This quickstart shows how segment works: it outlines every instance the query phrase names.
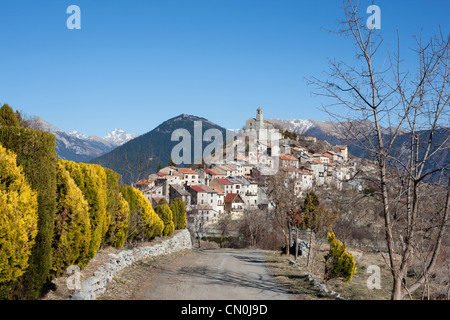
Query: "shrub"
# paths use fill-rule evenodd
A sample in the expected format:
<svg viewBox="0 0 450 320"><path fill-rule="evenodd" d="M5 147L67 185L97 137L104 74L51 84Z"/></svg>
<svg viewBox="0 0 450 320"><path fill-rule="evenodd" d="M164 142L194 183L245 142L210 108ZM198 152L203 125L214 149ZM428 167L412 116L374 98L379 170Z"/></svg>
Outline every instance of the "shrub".
<svg viewBox="0 0 450 320"><path fill-rule="evenodd" d="M164 228L163 222L153 209L149 201L141 191L129 186L122 186L121 189L124 199L128 202L130 211L129 218L129 228L127 238L129 241L138 240L149 240L161 234Z"/></svg>
<svg viewBox="0 0 450 320"><path fill-rule="evenodd" d="M330 245L330 249L329 253L325 256L323 260L325 264L325 273L324 280L325 282L331 279L336 278L342 278L344 282L350 281L352 277L356 272L356 263L352 254L346 251L346 245L341 243L335 236L334 232L329 232L327 238Z"/></svg>
<svg viewBox="0 0 450 320"><path fill-rule="evenodd" d="M174 224L172 216L172 212L170 208L167 204L159 204L159 205L155 207L155 211L164 223L164 228L162 234L165 236L170 236L173 234L174 230Z"/></svg>
<svg viewBox="0 0 450 320"><path fill-rule="evenodd" d="M28 182L31 186L38 194L38 230L29 260L29 266L23 276L10 286L9 291L12 296L7 297L10 299L36 299L40 293L44 285L48 281L51 262L53 229L56 210L56 163L55 138L53 134L46 132L24 128L4 126L0 128L0 143L6 148L14 152L17 156L17 164L21 166Z"/></svg>
<svg viewBox="0 0 450 320"><path fill-rule="evenodd" d="M31 249L35 243L35 238L37 234L38 210L37 194L31 187L26 180L21 167L17 166L15 154L0 145L0 285L15 280L25 273L28 266Z"/></svg>
<svg viewBox="0 0 450 320"><path fill-rule="evenodd" d="M55 221L55 228L53 240L52 271L55 276L60 276L64 274L67 267L75 264L83 268L88 262L88 256L91 237L91 229L89 217L89 204L85 199L81 191L71 177L68 171L64 167L59 161L57 169L57 213Z"/></svg>
<svg viewBox="0 0 450 320"><path fill-rule="evenodd" d="M89 260L93 258L99 249L108 230L111 218L106 210L107 206L107 179L105 169L99 165L82 163L76 163L71 161L59 160L68 172L82 192L89 205L89 215L91 227L91 234L90 249L87 258Z"/></svg>

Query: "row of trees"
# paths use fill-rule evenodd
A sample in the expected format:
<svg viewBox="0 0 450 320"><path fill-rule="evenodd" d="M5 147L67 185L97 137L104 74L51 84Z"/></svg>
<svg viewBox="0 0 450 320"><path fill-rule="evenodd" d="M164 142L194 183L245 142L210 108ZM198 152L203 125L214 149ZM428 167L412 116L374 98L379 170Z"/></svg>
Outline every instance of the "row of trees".
<svg viewBox="0 0 450 320"><path fill-rule="evenodd" d="M153 209L148 199L138 190L132 187L120 184L120 174L95 164L78 163L57 159L54 150L54 139L51 135L34 130L21 128L17 115L9 106L4 105L0 111L0 297L8 299L36 298L45 283L55 277L62 276L69 265L77 265L81 268L85 267L102 246L112 246L120 249L127 243L151 240L158 236L171 236L175 229L183 229L186 225L186 211L184 202L180 199L175 199L171 204L161 203ZM41 149L40 138L49 136L53 138L53 154L48 158L48 151ZM44 283L38 284L34 275L38 265L47 265L47 272L41 272ZM25 284L25 275L37 283L29 289ZM35 249L40 246L47 248L43 253L37 254ZM15 152L2 146L2 141ZM35 160L46 159L45 164ZM38 155L43 151L42 157ZM47 192L49 197L43 195ZM44 217L44 212L49 215Z"/></svg>

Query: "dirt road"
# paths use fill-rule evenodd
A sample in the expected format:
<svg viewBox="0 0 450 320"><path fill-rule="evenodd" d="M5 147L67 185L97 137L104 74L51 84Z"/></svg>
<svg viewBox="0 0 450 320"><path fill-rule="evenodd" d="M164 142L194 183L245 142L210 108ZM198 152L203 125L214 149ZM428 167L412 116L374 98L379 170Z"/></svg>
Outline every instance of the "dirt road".
<svg viewBox="0 0 450 320"><path fill-rule="evenodd" d="M155 266L148 267L142 266L132 271L135 275L135 280L126 280L129 286L135 286L129 298L141 300L250 300L281 300L296 299L288 291L281 286L271 277L265 264L264 253L260 251L250 250L193 250L182 255L174 257ZM117 298L110 291L105 294L113 298ZM124 290L116 288L116 293Z"/></svg>

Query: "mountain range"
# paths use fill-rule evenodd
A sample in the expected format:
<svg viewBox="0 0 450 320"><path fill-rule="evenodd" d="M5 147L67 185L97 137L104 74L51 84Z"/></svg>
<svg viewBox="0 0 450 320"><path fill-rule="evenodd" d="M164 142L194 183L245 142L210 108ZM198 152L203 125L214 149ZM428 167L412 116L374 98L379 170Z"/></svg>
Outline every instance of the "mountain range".
<svg viewBox="0 0 450 320"><path fill-rule="evenodd" d="M66 132L54 126L40 117L35 117L30 121L33 128L49 132L55 135L56 143L56 151L59 158L79 162L87 162L108 152L132 139L136 138L139 135L127 133L123 130L115 129L103 138L93 135L87 136L77 131Z"/></svg>
<svg viewBox="0 0 450 320"><path fill-rule="evenodd" d="M202 122L202 138L205 131L213 128L219 130L223 136L230 133L227 129L204 118L191 115L183 114L163 122L152 130L142 135L130 134L118 129L111 132L103 138L95 136L87 136L77 131L65 132L55 127L41 118L35 117L33 126L52 133L56 136L56 150L59 158L80 162L96 163L112 169L121 174L124 183L136 182L151 173L156 172L159 165L166 166L170 160L172 150L181 140L172 141L172 133L178 129L185 129L190 135L191 155L194 156L194 149L195 123ZM320 121L296 119L291 120L275 119L265 119L265 121L273 124L275 128L282 129L325 141L332 145L348 145L349 152L356 157L372 159L373 155L367 153L363 146L349 142L340 131L350 123L340 123L329 121ZM429 170L448 165L450 161L450 146L439 151L425 169ZM394 150L403 150L410 140L410 134L402 129L394 145ZM369 133L373 132L373 122L365 121L351 124L359 127L363 132L367 132L372 139L377 138ZM449 135L449 128L441 128L435 132L434 141L450 143L445 140ZM383 136L388 137L390 131L387 127L382 130ZM427 132L423 131L423 135L422 144L426 141ZM201 159L192 159L193 163ZM204 142L203 147L210 143Z"/></svg>
<svg viewBox="0 0 450 320"><path fill-rule="evenodd" d="M370 154L365 146L361 143L353 143L343 134L349 126L358 129L352 132L358 131L364 133L365 137L364 141L372 141L373 145L377 145L377 139L375 132L374 123L368 120L357 122L341 122L304 120L296 119L292 120L272 119L265 119L265 121L273 124L275 128L282 129L287 129L288 131L326 141L332 145L347 145L350 154L360 158L375 160L374 154ZM447 168L447 173L450 168L450 128L446 127L442 127L434 130L431 150L437 150L425 165L423 173L431 172L439 168ZM411 140L411 134L406 130L400 128L399 133L393 144L391 154L405 161L409 154L408 150ZM419 152L421 158L424 154L430 133L427 129L414 133L419 141ZM395 131L393 126L389 128L381 128L381 133L384 141L389 141L391 134ZM433 181L437 182L441 177L441 173L436 171L436 174L431 175L427 181ZM390 163L395 167L399 163ZM443 148L439 148L442 144Z"/></svg>
<svg viewBox="0 0 450 320"><path fill-rule="evenodd" d="M151 173L156 172L159 165L163 167L167 165L171 157L172 149L180 143L184 143L184 139L175 139L172 142L172 135L175 130L181 129L190 135L189 143L191 147L190 151L192 163L197 162L201 162L202 159L194 159L195 151L194 137L202 139L205 132L210 129L218 129L224 138L227 134L228 130L204 118L185 114L181 114L162 123L152 130L123 144L112 150L90 161L91 163L95 163L111 169L121 174L124 183L131 183L147 177ZM201 123L201 137L196 137L197 132L195 124ZM203 147L209 144L209 142L204 142Z"/></svg>

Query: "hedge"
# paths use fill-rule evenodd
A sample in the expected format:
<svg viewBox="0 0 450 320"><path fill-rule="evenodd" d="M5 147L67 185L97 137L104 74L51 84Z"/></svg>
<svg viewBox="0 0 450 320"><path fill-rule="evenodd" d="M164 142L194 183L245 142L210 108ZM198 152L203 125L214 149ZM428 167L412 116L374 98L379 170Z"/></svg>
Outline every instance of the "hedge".
<svg viewBox="0 0 450 320"><path fill-rule="evenodd" d="M144 196L142 192L132 187L125 185L121 187L121 192L126 201L128 202L130 210L129 224L129 228L127 237L128 241L139 240L149 240L157 236L161 235L164 228L164 224L163 222L153 209L148 199Z"/></svg>
<svg viewBox="0 0 450 320"><path fill-rule="evenodd" d="M73 265L77 265L83 267L87 265L91 238L91 228L89 216L89 205L83 194L60 161L57 168L57 213L55 221L55 230L53 238L52 265L52 274L57 277L63 275L68 266Z"/></svg>
<svg viewBox="0 0 450 320"><path fill-rule="evenodd" d="M130 210L128 202L125 200L120 191L120 186L119 182L120 178L119 174L109 169L105 169L107 178L107 210L111 216L109 228L106 234L105 242L110 245L117 248L122 248L125 242L129 227L129 214Z"/></svg>
<svg viewBox="0 0 450 320"><path fill-rule="evenodd" d="M0 145L0 287L6 283L15 280L25 273L28 266L28 262L37 232L37 224L38 220L37 207L37 193L33 190L26 180L21 167L17 166L16 160L17 156L11 151L7 150Z"/></svg>
<svg viewBox="0 0 450 320"><path fill-rule="evenodd" d="M99 249L106 234L111 220L111 217L107 211L107 179L105 169L99 165L82 163L77 163L65 160L59 160L68 172L82 192L89 205L89 217L91 225L91 238L89 252L87 256L87 260L93 259Z"/></svg>
<svg viewBox="0 0 450 320"><path fill-rule="evenodd" d="M12 286L15 287L8 292L13 292L13 297L8 298L25 299L36 299L40 293L44 285L49 279L49 273L51 265L52 243L53 232L56 209L56 163L55 138L53 134L41 131L17 127L6 127L4 126L0 128L0 142L5 148L14 152L17 156L17 164L21 166L28 182L31 186L38 194L37 198L38 204L38 214L37 233L29 261L29 266L26 271Z"/></svg>

